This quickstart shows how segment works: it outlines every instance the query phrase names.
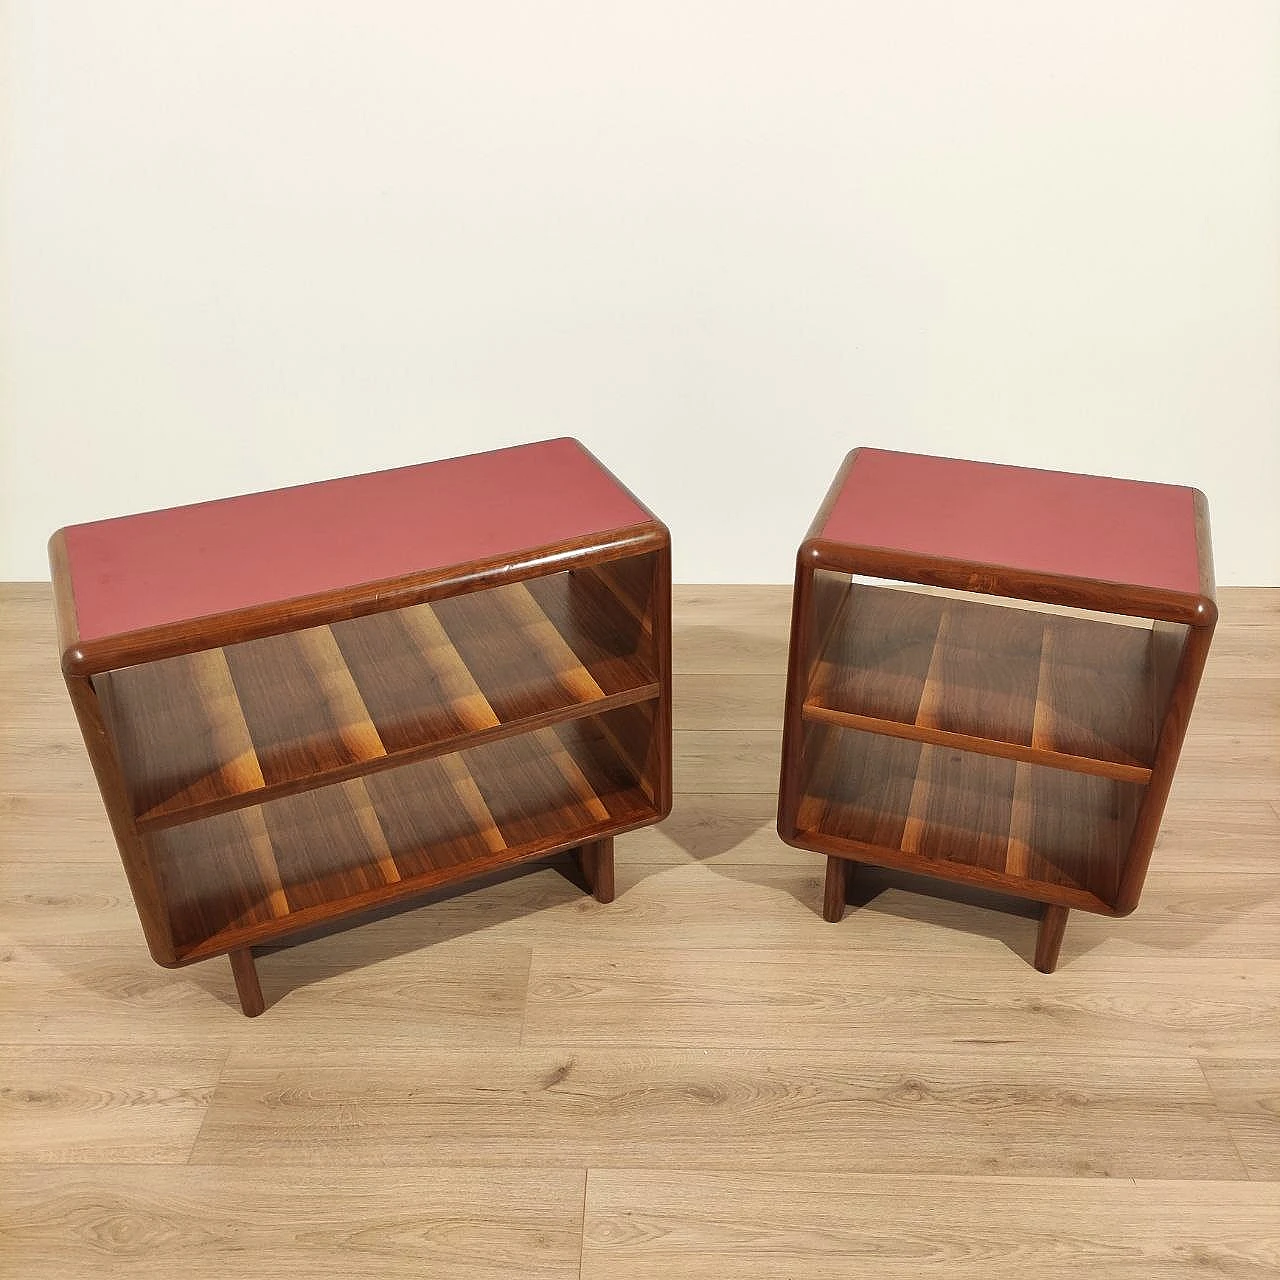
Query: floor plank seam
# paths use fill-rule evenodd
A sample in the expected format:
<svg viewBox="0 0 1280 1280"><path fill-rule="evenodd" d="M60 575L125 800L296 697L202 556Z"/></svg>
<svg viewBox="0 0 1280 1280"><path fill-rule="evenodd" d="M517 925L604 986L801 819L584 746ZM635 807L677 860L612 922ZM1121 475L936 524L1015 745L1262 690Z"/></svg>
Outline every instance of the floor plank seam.
<svg viewBox="0 0 1280 1280"><path fill-rule="evenodd" d="M581 1214L579 1228L579 1245L578 1280L582 1280L584 1263L586 1226L587 1222L587 1209L588 1191L590 1168L584 1168L582 1172L582 1197Z"/></svg>
<svg viewBox="0 0 1280 1280"><path fill-rule="evenodd" d="M881 1182L942 1182L950 1184L992 1183L1012 1185L1040 1184L1109 1186L1122 1183L1140 1186L1168 1186L1192 1183L1206 1187L1239 1188L1243 1185L1280 1188L1280 1178L1267 1177L1253 1179L1156 1177L1058 1174L945 1173L873 1169L869 1171L841 1167L830 1170L794 1165L772 1166L762 1169L663 1163L632 1165L592 1164L587 1173L633 1176L671 1174L685 1172L717 1176L779 1177L816 1180L835 1175L875 1179ZM583 1167L579 1165L551 1166L546 1164L462 1163L455 1160L442 1162L426 1161L392 1165L381 1162L344 1162L338 1165L283 1161L266 1164L163 1164L168 1173L178 1176L188 1169L193 1176L215 1169L276 1174L282 1172L321 1174L336 1168L345 1173L386 1173L390 1171L460 1171L491 1170L497 1173L537 1172L570 1173ZM0 1165L0 1171L26 1170L30 1173L61 1173L65 1176L157 1167L155 1160L67 1161L50 1162L25 1160Z"/></svg>
<svg viewBox="0 0 1280 1280"><path fill-rule="evenodd" d="M841 1168L837 1172L850 1177L873 1178L880 1182L968 1184L1037 1185L1077 1186L1083 1183L1101 1187L1125 1184L1141 1187L1195 1184L1207 1187L1238 1188L1243 1184L1280 1187L1280 1179L1173 1178L1169 1177L1059 1174L943 1173L908 1171L860 1171ZM791 1178L817 1181L828 1176L827 1171L806 1167L770 1165L767 1169L736 1168L725 1166L693 1166L682 1162L678 1164L657 1163L640 1165L594 1164L588 1167L587 1174L609 1174L629 1177L658 1176L688 1172L704 1175L743 1176L762 1179ZM360 1169L366 1166L343 1166ZM433 1168L450 1166L421 1166Z"/></svg>
<svg viewBox="0 0 1280 1280"><path fill-rule="evenodd" d="M190 1167L200 1167L192 1160L211 1113L216 1096L224 1081L225 1075L235 1047L229 1042L224 1052L214 1085L184 1159L182 1163Z"/></svg>
<svg viewBox="0 0 1280 1280"><path fill-rule="evenodd" d="M1227 1137L1240 1163L1243 1175L1242 1181L1267 1181L1267 1179L1256 1179L1250 1171L1250 1165L1245 1159L1229 1115L1224 1109L1214 1088L1201 1058L1195 1057L1196 1065L1204 1080L1209 1095L1220 1118ZM1279 1071L1280 1063L1276 1063Z"/></svg>
<svg viewBox="0 0 1280 1280"><path fill-rule="evenodd" d="M817 1039L784 1044L742 1040L687 1041L683 1040L564 1039L559 1037L533 1041L520 1045L522 1049L550 1051L558 1047L567 1051L592 1050L623 1050L635 1053L765 1053L854 1052L858 1050L838 1045L832 1049L829 1037L825 1042ZM972 1056L978 1050L999 1058L1035 1058L1043 1053L1033 1037L1020 1042L989 1045L981 1042L940 1046L929 1045L919 1051L944 1058ZM1171 1048L1167 1054L1140 1053L1132 1055L1116 1054L1116 1058L1127 1063L1147 1061L1185 1061L1192 1053L1187 1047ZM1102 1057L1098 1049L1073 1050L1055 1045L1052 1051L1055 1057L1072 1060ZM1280 1074L1280 1046L1265 1052L1250 1050L1250 1057L1274 1059Z"/></svg>

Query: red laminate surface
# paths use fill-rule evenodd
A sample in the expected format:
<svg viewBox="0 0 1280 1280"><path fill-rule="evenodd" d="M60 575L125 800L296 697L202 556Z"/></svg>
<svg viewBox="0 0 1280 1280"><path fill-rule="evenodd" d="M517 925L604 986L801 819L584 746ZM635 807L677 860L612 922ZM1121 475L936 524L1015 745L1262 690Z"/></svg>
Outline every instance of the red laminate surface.
<svg viewBox="0 0 1280 1280"><path fill-rule="evenodd" d="M1200 587L1193 488L975 462L865 448L859 451L818 537L849 545L897 549L922 555L1058 575L1198 594Z"/></svg>
<svg viewBox="0 0 1280 1280"><path fill-rule="evenodd" d="M92 640L530 550L652 521L653 517L574 439L558 439L436 462L72 526L64 531L81 640Z"/></svg>

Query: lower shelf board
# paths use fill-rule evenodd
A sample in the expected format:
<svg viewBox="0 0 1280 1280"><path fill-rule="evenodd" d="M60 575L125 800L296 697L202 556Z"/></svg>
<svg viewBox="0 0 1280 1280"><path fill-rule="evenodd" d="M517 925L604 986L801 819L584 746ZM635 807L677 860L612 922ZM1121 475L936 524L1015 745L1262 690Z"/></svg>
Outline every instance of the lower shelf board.
<svg viewBox="0 0 1280 1280"><path fill-rule="evenodd" d="M809 725L804 742L805 773L796 818L797 842L809 847L1033 896L1035 886L1051 886L1049 897L1081 908L1111 911L1144 789L1140 785L824 725Z"/></svg>
<svg viewBox="0 0 1280 1280"><path fill-rule="evenodd" d="M595 718L580 720L154 833L148 837L165 889L179 960L193 960L257 942L561 848L656 820L652 787L643 782L644 762L632 759L636 742L643 743L651 709L638 705Z"/></svg>

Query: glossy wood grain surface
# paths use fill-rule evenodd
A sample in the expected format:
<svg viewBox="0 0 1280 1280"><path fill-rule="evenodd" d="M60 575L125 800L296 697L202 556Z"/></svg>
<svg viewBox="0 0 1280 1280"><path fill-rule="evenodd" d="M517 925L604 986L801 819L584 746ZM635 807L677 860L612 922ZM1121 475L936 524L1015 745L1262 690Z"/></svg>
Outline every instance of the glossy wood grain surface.
<svg viewBox="0 0 1280 1280"><path fill-rule="evenodd" d="M0 1270L44 1280L174 1275L200 1280L256 1280L269 1275L828 1276L1266 1276L1274 1272L1280 1180L1275 1082L1280 1076L1280 591L1222 590L1220 623L1138 910L1125 920L1073 911L1054 976L1035 973L1036 905L874 866L855 866L843 926L822 921L823 856L782 844L773 828L791 587L682 587L675 590L677 804L669 820L618 839L615 902L594 902L568 860L487 885L257 958L268 1015L243 1020L226 963L159 969L142 943L129 886L57 671L48 587L0 588L0 1158Z"/></svg>
<svg viewBox="0 0 1280 1280"><path fill-rule="evenodd" d="M260 942L286 928L296 929L415 894L463 874L534 857L653 820L656 812L637 775L616 753L599 720L580 720L468 750L158 832L149 837L166 886L177 951L186 960Z"/></svg>
<svg viewBox="0 0 1280 1280"><path fill-rule="evenodd" d="M1162 658L1151 631L1089 619L1007 608L882 587L858 586L846 594L840 618L829 625L805 699L805 717L1136 782L1148 780L1158 727L1153 706L1158 688L1166 688Z"/></svg>
<svg viewBox="0 0 1280 1280"><path fill-rule="evenodd" d="M564 574L458 598L136 666L94 677L106 706L141 828L161 828L376 770L593 710L656 696L659 688L650 639L621 601L578 590L574 575Z"/></svg>
<svg viewBox="0 0 1280 1280"><path fill-rule="evenodd" d="M817 724L810 729L804 749L807 761L797 815L798 843L892 866L933 870L975 883L1034 897L1043 885L1046 899L1105 912L1114 899L1119 872L1135 821L1140 789L1114 780Z"/></svg>

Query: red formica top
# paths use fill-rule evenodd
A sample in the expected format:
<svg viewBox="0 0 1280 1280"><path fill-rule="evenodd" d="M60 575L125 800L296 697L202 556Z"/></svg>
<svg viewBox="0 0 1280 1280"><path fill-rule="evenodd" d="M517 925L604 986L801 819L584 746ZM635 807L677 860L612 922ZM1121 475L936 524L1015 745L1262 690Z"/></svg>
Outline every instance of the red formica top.
<svg viewBox="0 0 1280 1280"><path fill-rule="evenodd" d="M216 615L232 614L285 601L531 551L580 538L654 523L654 519L578 441L564 438L430 463L71 526L61 531L82 643Z"/></svg>
<svg viewBox="0 0 1280 1280"><path fill-rule="evenodd" d="M896 550L969 563L1199 595L1202 578L1197 546L1195 490L1187 487L1032 469L865 448L858 450L817 538L841 544Z"/></svg>

